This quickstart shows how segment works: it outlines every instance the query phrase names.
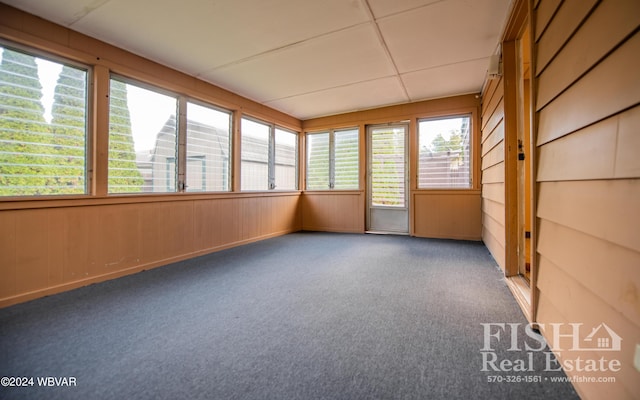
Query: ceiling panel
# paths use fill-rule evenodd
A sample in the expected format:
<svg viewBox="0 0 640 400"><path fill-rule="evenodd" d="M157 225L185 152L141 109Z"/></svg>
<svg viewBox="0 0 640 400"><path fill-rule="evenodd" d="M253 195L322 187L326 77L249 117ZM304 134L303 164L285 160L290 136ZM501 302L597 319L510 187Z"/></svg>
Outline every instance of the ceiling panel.
<svg viewBox="0 0 640 400"><path fill-rule="evenodd" d="M411 10L441 1L443 0L398 0L394 1L386 0L367 0L375 17L378 18Z"/></svg>
<svg viewBox="0 0 640 400"><path fill-rule="evenodd" d="M411 12L398 14L378 21L382 33L400 73L416 71L422 69L486 57L495 52L505 16L508 0L448 0L417 9Z"/></svg>
<svg viewBox="0 0 640 400"><path fill-rule="evenodd" d="M388 60L371 24L364 24L358 26L330 34L289 47L202 74L203 77L218 82L224 82L226 88L260 101L270 101L282 98L373 79L395 75L393 67Z"/></svg>
<svg viewBox="0 0 640 400"><path fill-rule="evenodd" d="M194 74L291 44L367 21L367 15L359 0L325 0L321 2L313 0L241 0L227 1L193 0L186 2L170 0L112 0L74 24L72 28L95 37L107 38L130 51L173 66L180 65L189 72Z"/></svg>
<svg viewBox="0 0 640 400"><path fill-rule="evenodd" d="M320 91L268 102L266 105L276 108L302 119L306 119L377 107L383 105L406 103L408 100L397 77L396 76Z"/></svg>
<svg viewBox="0 0 640 400"><path fill-rule="evenodd" d="M452 96L462 94L476 93L480 92L485 78L489 61L488 58L476 60L440 67L408 73L402 75L402 80L407 88L411 101L415 101Z"/></svg>
<svg viewBox="0 0 640 400"><path fill-rule="evenodd" d="M5 3L204 80L300 118L344 112L412 101L480 91L486 74L488 57L495 53L512 0L188 0L0 0Z"/></svg>

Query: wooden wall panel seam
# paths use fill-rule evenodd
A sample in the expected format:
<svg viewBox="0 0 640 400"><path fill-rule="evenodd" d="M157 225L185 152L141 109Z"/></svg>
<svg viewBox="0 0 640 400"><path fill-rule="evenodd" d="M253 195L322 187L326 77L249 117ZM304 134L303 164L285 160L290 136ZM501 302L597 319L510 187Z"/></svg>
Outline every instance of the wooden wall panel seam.
<svg viewBox="0 0 640 400"><path fill-rule="evenodd" d="M576 32L566 44L564 48L545 69L543 73L539 75L536 110L540 110L560 94L565 89L578 80L619 46L631 37L640 24L640 2L633 0L603 0L594 10L592 15Z"/></svg>
<svg viewBox="0 0 640 400"><path fill-rule="evenodd" d="M554 15L544 34L537 41L535 75L538 76L543 72L546 67L563 48L580 27L587 19L594 8L598 4L599 0L564 0Z"/></svg>

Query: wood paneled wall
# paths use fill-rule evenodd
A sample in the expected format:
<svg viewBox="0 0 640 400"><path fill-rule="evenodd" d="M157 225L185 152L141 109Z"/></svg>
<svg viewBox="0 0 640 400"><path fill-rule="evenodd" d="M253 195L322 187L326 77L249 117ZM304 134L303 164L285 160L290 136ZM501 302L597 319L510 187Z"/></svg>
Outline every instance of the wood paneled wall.
<svg viewBox="0 0 640 400"><path fill-rule="evenodd" d="M327 191L325 192L305 192L302 198L302 229L312 231L319 231L361 233L365 233L365 196L363 192L359 191Z"/></svg>
<svg viewBox="0 0 640 400"><path fill-rule="evenodd" d="M539 263L538 283L539 303L537 318L548 340L553 340L553 331L543 325L551 323L582 323L587 330L604 322L623 339L621 352L563 352L558 354L560 359L618 359L622 362L621 371L589 373L567 371L568 375L614 376L616 383L576 383L575 387L584 399L614 398L619 399L637 398L640 391L640 373L632 366L636 344L640 344L640 190L640 67L640 3L636 0L569 1L541 0L534 9L537 95L536 102L538 163L537 180L539 184L537 215L539 223L538 245Z"/></svg>
<svg viewBox="0 0 640 400"><path fill-rule="evenodd" d="M482 98L481 136L482 200L482 239L501 269L505 270L506 239L505 220L505 161L504 82L502 77L490 80L485 86Z"/></svg>
<svg viewBox="0 0 640 400"><path fill-rule="evenodd" d="M239 193L239 173L233 173L235 193L201 194L180 193L163 195L107 196L108 92L110 72L116 73L234 111L234 170L239 172L239 120L244 113L301 132L301 121L205 82L81 34L0 3L0 38L83 63L93 68L93 118L88 127L93 160L91 193L86 196L0 200L0 307L53 293L135 272L225 248L300 230L302 226L300 208L300 192Z"/></svg>
<svg viewBox="0 0 640 400"><path fill-rule="evenodd" d="M366 129L368 125L384 124L405 121L409 121L410 227L410 235L425 237L473 240L481 240L480 173L479 100L477 95L464 95L449 98L430 100L369 110L360 111L303 121L303 131L316 131L335 128L356 127L360 128L360 190L356 192L304 192L303 197L303 228L310 230L325 230L351 232L364 232L366 222L366 159ZM473 158L473 188L468 190L431 190L417 189L417 119L457 114L472 114L473 141L472 146Z"/></svg>
<svg viewBox="0 0 640 400"><path fill-rule="evenodd" d="M230 247L300 230L301 224L298 192L285 195L260 194L219 196L215 198L199 197L128 203L104 201L100 203L78 205L68 202L66 206L0 210L0 307L85 285L117 277Z"/></svg>

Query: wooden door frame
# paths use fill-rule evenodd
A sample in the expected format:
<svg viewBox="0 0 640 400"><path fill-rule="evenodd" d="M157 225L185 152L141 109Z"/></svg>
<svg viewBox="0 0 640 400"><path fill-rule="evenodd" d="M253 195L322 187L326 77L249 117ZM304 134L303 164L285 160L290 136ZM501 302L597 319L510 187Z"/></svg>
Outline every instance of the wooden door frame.
<svg viewBox="0 0 640 400"><path fill-rule="evenodd" d="M529 98L531 154L525 162L529 163L532 176L530 192L530 201L532 213L531 234L531 278L528 286L519 275L518 256L518 200L518 110L519 106L518 93L519 78L518 73L518 43L528 23L531 43L531 52L530 57L532 68L535 64L534 37L533 4L532 0L517 0L512 9L502 40L503 81L504 79L505 169L505 273L508 285L530 323L535 323L538 299L537 280L538 261L536 252L537 224L535 215L536 211L537 184L535 180L536 162L536 154L535 139L536 135L535 118L535 70L531 75L531 87Z"/></svg>

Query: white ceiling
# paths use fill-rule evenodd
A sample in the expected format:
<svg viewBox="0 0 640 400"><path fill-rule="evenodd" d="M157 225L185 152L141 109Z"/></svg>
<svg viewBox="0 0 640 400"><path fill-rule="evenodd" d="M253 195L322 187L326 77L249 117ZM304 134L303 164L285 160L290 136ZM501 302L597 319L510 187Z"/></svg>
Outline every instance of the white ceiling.
<svg viewBox="0 0 640 400"><path fill-rule="evenodd" d="M189 74L301 119L428 99L480 92L491 56L496 51L512 0L146 0L0 0L5 3Z"/></svg>

